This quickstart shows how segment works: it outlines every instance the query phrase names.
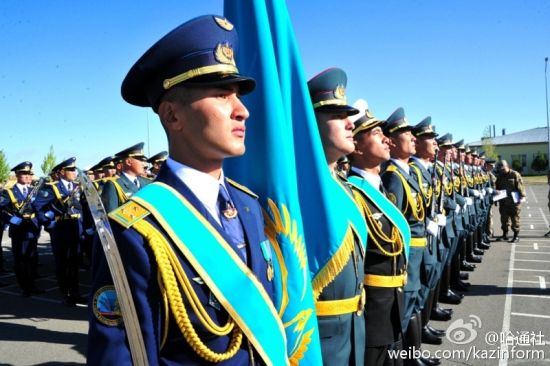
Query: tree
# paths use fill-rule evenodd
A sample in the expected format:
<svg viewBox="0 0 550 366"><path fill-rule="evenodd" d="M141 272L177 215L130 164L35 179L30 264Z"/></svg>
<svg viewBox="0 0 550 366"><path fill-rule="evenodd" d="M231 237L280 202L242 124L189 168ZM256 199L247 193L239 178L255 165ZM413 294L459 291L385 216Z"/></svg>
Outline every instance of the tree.
<svg viewBox="0 0 550 366"><path fill-rule="evenodd" d="M10 172L10 168L7 161L5 154L3 150L0 150L0 184L5 184L8 179Z"/></svg>
<svg viewBox="0 0 550 366"><path fill-rule="evenodd" d="M493 140L491 136L491 126L487 126L484 130L482 140L482 149L485 153L485 156L490 159L496 159L498 158L498 154L496 152L496 148L494 144Z"/></svg>
<svg viewBox="0 0 550 366"><path fill-rule="evenodd" d="M49 175L52 169L56 164L56 158L54 154L54 151L53 146L50 146L50 149L47 155L45 156L41 165L42 173L43 171L44 175Z"/></svg>
<svg viewBox="0 0 550 366"><path fill-rule="evenodd" d="M512 161L512 169L518 172L522 173L522 164L520 160L515 159L515 160Z"/></svg>
<svg viewBox="0 0 550 366"><path fill-rule="evenodd" d="M535 171L540 173L541 172L546 171L548 164L547 158L540 152L538 152L536 156L533 160L531 164L531 168Z"/></svg>

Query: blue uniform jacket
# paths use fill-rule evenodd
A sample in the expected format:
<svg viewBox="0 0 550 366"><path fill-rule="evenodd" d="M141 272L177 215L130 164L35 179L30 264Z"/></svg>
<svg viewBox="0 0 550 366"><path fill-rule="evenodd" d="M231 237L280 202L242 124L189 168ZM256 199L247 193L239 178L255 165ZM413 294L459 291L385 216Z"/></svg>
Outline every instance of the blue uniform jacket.
<svg viewBox="0 0 550 366"><path fill-rule="evenodd" d="M34 202L34 205L38 214L39 222L47 228L53 222L65 218L69 215L80 215L82 210L80 203L80 192L73 194L73 203L64 203L65 199L71 194L60 180L50 184L46 184L38 194ZM56 197L53 186L57 188L61 197L61 200ZM81 228L81 220L79 217L77 221Z"/></svg>
<svg viewBox="0 0 550 366"><path fill-rule="evenodd" d="M165 312L157 279L158 269L156 261L148 244L140 234L132 228L126 229L115 222L111 220L114 234L122 258L140 323L150 365L208 365L212 364L197 356L185 340L172 315ZM107 287L113 285L103 252L100 247L96 245L92 264L93 272L92 296L89 308L89 329L87 362L91 365L131 365L131 357L123 324L108 324L97 315L97 307L93 300ZM237 209L246 236L248 252L248 266L262 284L269 296L273 297L273 286L267 277L267 264L260 247L260 243L265 240L263 216L260 206L255 197L227 183L226 187ZM179 251L175 249L186 275L191 281L194 290L211 318L218 324L226 324L229 315L200 278L188 261ZM217 230L230 244L231 242L221 227L187 186L169 169L164 165L156 180L170 186L186 198ZM224 352L227 348L230 337L211 335L197 318L184 297L184 301L192 324L202 340L208 347L217 352ZM244 338L241 347L234 357L217 365L250 365L248 341ZM153 217L150 215L143 219L151 223L173 244ZM161 344L164 332L168 332L166 342ZM169 322L165 323L165 316L169 316ZM256 353L255 360L260 359Z"/></svg>
<svg viewBox="0 0 550 366"><path fill-rule="evenodd" d="M121 174L121 176L115 179L111 180L106 180L102 188L101 198L106 211L109 212L120 206L125 202L120 202L115 186L115 182L121 187L124 192L126 197L130 198L132 194L136 193L141 187L143 187L152 181L148 179L143 177L137 177L140 185L139 188L134 183L127 178L125 174Z"/></svg>
<svg viewBox="0 0 550 366"><path fill-rule="evenodd" d="M19 214L18 210L13 203L7 191L10 190L19 205L25 200L25 197L16 184L11 188L4 190L0 198L0 206L1 214L3 218L0 222L0 230L3 230L3 222L9 223L11 216L16 216L24 220L18 225L10 224L9 229L9 235L11 238L30 239L37 238L39 234L39 224L37 216L25 218L20 215ZM34 213L34 208L31 202L29 203L24 213L30 215Z"/></svg>

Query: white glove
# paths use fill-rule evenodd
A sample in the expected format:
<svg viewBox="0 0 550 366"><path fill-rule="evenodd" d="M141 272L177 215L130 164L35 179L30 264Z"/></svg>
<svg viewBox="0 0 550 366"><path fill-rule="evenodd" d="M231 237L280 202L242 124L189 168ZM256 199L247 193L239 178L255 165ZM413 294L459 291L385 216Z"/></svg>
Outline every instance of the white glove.
<svg viewBox="0 0 550 366"><path fill-rule="evenodd" d="M53 211L48 211L44 214L45 216L45 217L51 220L52 219L56 216L55 215Z"/></svg>
<svg viewBox="0 0 550 366"><path fill-rule="evenodd" d="M457 214L461 212L461 208L460 205L457 205L455 211Z"/></svg>
<svg viewBox="0 0 550 366"><path fill-rule="evenodd" d="M427 230L432 236L437 237L438 231L438 224L431 220L427 220L427 226L426 228Z"/></svg>
<svg viewBox="0 0 550 366"><path fill-rule="evenodd" d="M446 220L447 220L446 216L442 214L438 214L437 217L437 224L442 227L444 227L446 224Z"/></svg>
<svg viewBox="0 0 550 366"><path fill-rule="evenodd" d="M494 192L493 188L489 187L487 189L486 187L486 192L489 194L493 194L493 190Z"/></svg>
<svg viewBox="0 0 550 366"><path fill-rule="evenodd" d="M17 226L20 225L23 220L20 218L16 216L12 216L9 221L11 225L12 224Z"/></svg>
<svg viewBox="0 0 550 366"><path fill-rule="evenodd" d="M475 197L479 197L480 196L480 192L478 190L474 189L473 192L473 193Z"/></svg>
<svg viewBox="0 0 550 366"><path fill-rule="evenodd" d="M56 221L51 221L49 225L48 224L47 229L53 229L55 227L56 223Z"/></svg>
<svg viewBox="0 0 550 366"><path fill-rule="evenodd" d="M465 198L466 202L466 205L470 206L473 205L473 199L471 197L467 197Z"/></svg>

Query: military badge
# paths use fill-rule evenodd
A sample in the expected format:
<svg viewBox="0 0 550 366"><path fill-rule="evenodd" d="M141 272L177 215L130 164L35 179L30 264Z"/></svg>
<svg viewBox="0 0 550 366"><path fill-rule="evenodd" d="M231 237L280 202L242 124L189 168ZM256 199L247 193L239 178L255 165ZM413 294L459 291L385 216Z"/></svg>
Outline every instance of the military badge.
<svg viewBox="0 0 550 366"><path fill-rule="evenodd" d="M93 300L93 312L96 318L102 323L108 326L116 326L122 323L122 315L114 286L104 286L96 291Z"/></svg>
<svg viewBox="0 0 550 366"><path fill-rule="evenodd" d="M226 19L225 18L217 17L215 15L214 19L219 26L225 30L230 31L234 28L234 25Z"/></svg>
<svg viewBox="0 0 550 366"><path fill-rule="evenodd" d="M345 91L345 87L341 84L340 84L335 88L334 93L335 98L343 100L347 99L346 98Z"/></svg>
<svg viewBox="0 0 550 366"><path fill-rule="evenodd" d="M235 67L234 53L233 48L228 44L230 43L219 43L216 48L214 52L214 55L217 61L223 64L227 64L234 65Z"/></svg>
<svg viewBox="0 0 550 366"><path fill-rule="evenodd" d="M389 193L388 192L387 197L395 206L397 203L397 198L395 194L393 193Z"/></svg>

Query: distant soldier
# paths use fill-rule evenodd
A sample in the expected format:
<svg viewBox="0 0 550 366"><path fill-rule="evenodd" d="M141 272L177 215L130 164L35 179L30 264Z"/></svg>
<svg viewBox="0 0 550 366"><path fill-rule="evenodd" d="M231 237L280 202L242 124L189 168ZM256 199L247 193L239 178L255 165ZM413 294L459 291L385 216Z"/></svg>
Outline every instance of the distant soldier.
<svg viewBox="0 0 550 366"><path fill-rule="evenodd" d="M11 188L5 189L0 197L0 207L3 216L9 216L9 235L12 241L13 265L18 284L21 289L23 296L27 297L33 294L39 294L44 293L44 290L37 288L34 283L35 277L35 273L34 262L36 257L37 243L40 231L40 227L33 208L31 204L31 197L28 197L32 190L31 184L33 175L32 168L32 163L27 161L19 164L11 169L16 175L17 183Z"/></svg>
<svg viewBox="0 0 550 366"><path fill-rule="evenodd" d="M72 157L58 164L53 170L58 172L59 180L48 184L37 196L35 203L40 222L50 230L52 241L52 248L55 260L56 274L59 288L64 298L65 305L71 306L88 302L80 295L79 284L79 268L78 257L80 238L82 231L80 193L80 188L75 180L77 176L76 167L76 158Z"/></svg>
<svg viewBox="0 0 550 366"><path fill-rule="evenodd" d="M497 173L496 188L498 190L506 190L507 197L499 201L499 211L501 218L501 226L503 233L501 237L497 238L497 241L501 241L508 240L507 234L510 226L509 221L511 221L511 226L513 233L513 237L510 242L519 242L520 218L520 205L524 200L526 195L521 175L517 171L510 169L506 160L501 160L499 163L499 168Z"/></svg>
<svg viewBox="0 0 550 366"><path fill-rule="evenodd" d="M122 166L120 176L115 179L107 181L103 187L101 196L106 212L111 211L128 201L129 197L143 187L152 181L142 176L145 170L145 163L147 160L143 152L143 143L139 143L116 154L115 157L118 158Z"/></svg>
<svg viewBox="0 0 550 366"><path fill-rule="evenodd" d="M168 152L167 151L163 151L161 152L156 154L150 157L147 161L151 165L150 172L152 176L153 180L156 177L159 172L161 168L163 163L167 160L168 156Z"/></svg>
<svg viewBox="0 0 550 366"><path fill-rule="evenodd" d="M490 205L488 209L487 223L485 229L486 239L488 242L490 238L493 237L494 230L493 229L493 220L492 205L493 203L492 196L496 186L496 177L493 170L496 160L492 159L487 159L485 163L485 170L489 178L489 186L487 189L487 191L489 198Z"/></svg>

